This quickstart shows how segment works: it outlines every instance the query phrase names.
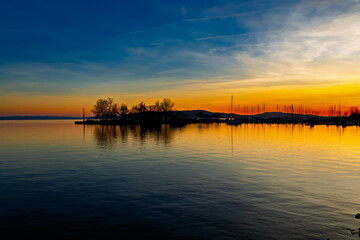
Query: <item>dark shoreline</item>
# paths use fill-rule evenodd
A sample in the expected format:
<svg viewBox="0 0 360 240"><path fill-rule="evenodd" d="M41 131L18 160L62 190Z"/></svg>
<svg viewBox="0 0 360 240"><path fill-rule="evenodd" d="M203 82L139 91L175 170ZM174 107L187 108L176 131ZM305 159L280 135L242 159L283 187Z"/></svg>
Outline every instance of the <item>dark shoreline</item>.
<svg viewBox="0 0 360 240"><path fill-rule="evenodd" d="M211 123L227 123L228 119L178 119L176 120L148 121L136 120L95 120L75 121L75 124L84 125L139 125L159 125L163 124L176 125L182 125L202 123L210 124ZM347 118L335 119L330 118L325 120L323 119L319 120L289 119L285 120L275 119L239 119L239 123L233 124L228 124L230 125L253 124L301 124L311 126L319 125L334 126L341 126L345 127L350 126L360 126L360 123L357 121L351 120Z"/></svg>
<svg viewBox="0 0 360 240"><path fill-rule="evenodd" d="M75 121L75 124L90 125L135 125L139 124L144 125L156 125L165 124L178 125L182 125L198 123L226 123L226 120L221 120L203 119L195 120L189 119L185 119L187 120L173 120L153 121L132 120L91 120L79 121Z"/></svg>

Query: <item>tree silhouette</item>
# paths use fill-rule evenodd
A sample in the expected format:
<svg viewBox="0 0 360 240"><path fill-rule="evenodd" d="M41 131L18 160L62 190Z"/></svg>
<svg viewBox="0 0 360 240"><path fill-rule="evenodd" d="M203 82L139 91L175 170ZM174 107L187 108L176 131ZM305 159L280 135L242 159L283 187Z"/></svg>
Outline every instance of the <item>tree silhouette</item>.
<svg viewBox="0 0 360 240"><path fill-rule="evenodd" d="M124 116L129 113L129 110L127 105L125 104L121 104L120 109L119 107L119 112L121 116Z"/></svg>
<svg viewBox="0 0 360 240"><path fill-rule="evenodd" d="M162 102L156 101L153 105L147 106L142 100L139 104L132 106L131 111L126 104L121 104L120 106L114 102L113 98L109 98L105 99L98 99L92 110L91 110L94 114L96 118L103 120L107 119L111 119L115 120L119 116L125 117L129 112L134 114L139 113L143 113L148 111L153 112L170 112L174 110L175 103L170 99L164 98Z"/></svg>
<svg viewBox="0 0 360 240"><path fill-rule="evenodd" d="M164 98L162 103L160 105L160 109L165 112L169 112L174 110L173 109L175 105L174 101L173 103L171 99L165 98Z"/></svg>
<svg viewBox="0 0 360 240"><path fill-rule="evenodd" d="M132 113L142 113L147 111L147 108L145 103L141 101L139 104L133 106L131 110Z"/></svg>
<svg viewBox="0 0 360 240"><path fill-rule="evenodd" d="M147 110L146 105L145 103L141 101L138 105L138 111L141 113L145 112Z"/></svg>
<svg viewBox="0 0 360 240"><path fill-rule="evenodd" d="M159 101L156 101L153 106L154 107L154 111L156 112L160 112L161 110L161 105Z"/></svg>
<svg viewBox="0 0 360 240"><path fill-rule="evenodd" d="M98 99L92 110L90 111L93 112L96 118L104 119L107 109L108 101L105 99Z"/></svg>
<svg viewBox="0 0 360 240"><path fill-rule="evenodd" d="M91 111L94 113L95 117L102 119L102 120L111 118L114 119L115 119L118 114L118 108L117 104L115 104L112 98L107 98L109 99L98 99L96 103Z"/></svg>
<svg viewBox="0 0 360 240"><path fill-rule="evenodd" d="M112 98L108 98L108 118L110 118L114 120L116 119L116 118L119 114L119 109L117 104L113 102L113 99Z"/></svg>
<svg viewBox="0 0 360 240"><path fill-rule="evenodd" d="M168 112L173 111L173 106L174 108L175 103L172 102L172 100L165 98L164 98L162 102L157 101L152 105L151 105L146 109L151 112Z"/></svg>

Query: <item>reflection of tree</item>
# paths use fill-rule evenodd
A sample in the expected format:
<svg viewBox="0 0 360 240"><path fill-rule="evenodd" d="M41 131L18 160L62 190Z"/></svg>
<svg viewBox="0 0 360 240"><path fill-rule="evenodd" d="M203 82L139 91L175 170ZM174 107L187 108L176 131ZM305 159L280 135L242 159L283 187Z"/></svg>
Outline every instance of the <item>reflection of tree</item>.
<svg viewBox="0 0 360 240"><path fill-rule="evenodd" d="M171 143L171 142L174 137L175 131L181 127L175 126L171 126L167 124L162 124L160 125L151 126L143 125L135 125L130 127L130 129L132 136L143 144L147 142L148 141L153 141L157 143L162 143L166 145Z"/></svg>
<svg viewBox="0 0 360 240"><path fill-rule="evenodd" d="M120 132L120 136L122 141L122 143L127 143L128 137L128 127L126 126L118 126L120 131L118 132Z"/></svg>
<svg viewBox="0 0 360 240"><path fill-rule="evenodd" d="M140 127L140 131L143 133L140 135L146 137L141 140L146 140L147 137L152 139L157 143L163 143L166 145L170 144L174 137L175 130L179 128L180 127L172 127L167 124L163 124L155 127L146 127L142 126Z"/></svg>
<svg viewBox="0 0 360 240"><path fill-rule="evenodd" d="M118 134L121 132L117 131L116 126L112 125L95 125L94 128L94 135L97 141L97 145L102 147L112 149L116 145L117 139Z"/></svg>
<svg viewBox="0 0 360 240"><path fill-rule="evenodd" d="M148 142L154 142L158 144L162 143L166 145L170 144L174 137L177 130L181 130L183 127L175 126L171 126L167 124L163 124L154 126L138 125L120 126L110 125L94 125L94 135L97 141L97 145L104 148L111 149L116 147L117 141L120 138L123 143L127 143L128 139L131 138L138 141L142 144L146 144Z"/></svg>

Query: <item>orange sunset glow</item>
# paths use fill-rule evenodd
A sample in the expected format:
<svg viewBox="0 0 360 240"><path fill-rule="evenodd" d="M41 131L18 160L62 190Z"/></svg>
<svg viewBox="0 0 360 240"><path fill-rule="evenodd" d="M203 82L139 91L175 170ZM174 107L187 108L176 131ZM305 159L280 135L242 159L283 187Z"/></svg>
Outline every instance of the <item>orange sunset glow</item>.
<svg viewBox="0 0 360 240"><path fill-rule="evenodd" d="M4 52L0 72L0 116L31 115L81 116L83 107L88 116L92 115L91 110L97 99L111 97L118 103L124 103L131 107L141 101L149 105L158 99L169 98L176 102L176 110L191 110L200 109L217 112L229 112L230 99L233 95L236 112L243 114L251 114L258 113L258 105L267 105L266 111L286 111L286 106L308 109L309 113L325 115L336 106L344 113L350 108L360 105L360 61L359 56L360 20L357 12L350 8L341 12L333 13L333 3L314 3L310 1L284 7L280 6L267 8L259 13L255 11L244 12L238 15L220 13L207 16L193 16L183 15L181 20L175 22L145 26L134 26L130 29L122 30L121 26L113 25L120 32L114 35L104 31L105 38L99 35L92 40L102 42L95 50L91 42L83 41L80 37L69 40L71 44L82 44L82 51L68 48L65 55L59 50L65 43L58 38L44 46L30 39L26 42L27 49L18 49L15 42ZM35 21L32 27L43 29L43 36L52 36L54 29L48 29L40 23ZM11 50L16 53L17 59L6 59L6 54ZM64 35L76 30L73 26L69 25L64 28ZM174 35L177 31L183 32L182 45ZM230 25L229 30L221 29L221 25ZM312 9L317 9L318 15L312 14ZM83 28L84 34L88 30Z"/></svg>

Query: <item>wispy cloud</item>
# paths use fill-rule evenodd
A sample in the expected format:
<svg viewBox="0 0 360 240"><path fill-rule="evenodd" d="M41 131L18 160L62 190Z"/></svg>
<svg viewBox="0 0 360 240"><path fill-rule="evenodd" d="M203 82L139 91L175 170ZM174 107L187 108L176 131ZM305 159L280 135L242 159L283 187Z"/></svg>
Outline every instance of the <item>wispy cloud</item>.
<svg viewBox="0 0 360 240"><path fill-rule="evenodd" d="M237 34L223 35L210 36L208 37L195 38L196 41L209 40L219 39L230 38L245 36L247 36L257 34L261 34L258 32L254 32L250 33L241 33Z"/></svg>
<svg viewBox="0 0 360 240"><path fill-rule="evenodd" d="M174 21L152 27L128 32L117 35L116 38L118 38L149 32L172 26L174 26L178 24L190 22L199 22L212 20L219 19L237 18L251 15L255 15L274 10L280 8L276 7L278 8L273 8L265 9L249 12L244 12L231 14L221 15L210 16L194 18L187 18L176 21ZM184 17L186 14L186 8L182 6L181 10ZM200 38L196 40L204 40Z"/></svg>
<svg viewBox="0 0 360 240"><path fill-rule="evenodd" d="M271 8L267 9L264 9L255 11L247 12L236 13L232 14L220 15L210 16L198 18L189 19L185 19L182 21L191 22L206 21L216 19L217 19L236 18L251 15L255 15L261 13L262 13L276 9L277 8Z"/></svg>
<svg viewBox="0 0 360 240"><path fill-rule="evenodd" d="M263 44L253 45L232 54L233 59L238 62L241 71L247 72L254 77L259 76L266 76L270 78L276 77L285 81L291 76L311 82L321 81L325 79L331 79L334 81L344 81L358 79L360 75L360 70L357 66L360 62L360 18L359 9L360 3L356 4L349 8L338 11L334 10L334 4L327 4L323 1L318 1L317 4L316 14L312 14L314 11L314 5L309 3L299 5L290 12L287 17L287 22L282 29L278 29L275 33L271 32L258 36L259 40Z"/></svg>

